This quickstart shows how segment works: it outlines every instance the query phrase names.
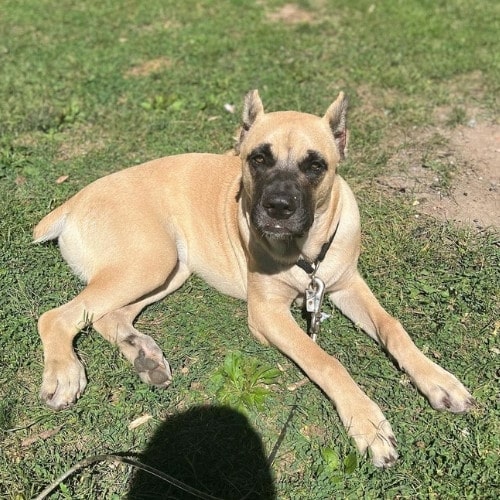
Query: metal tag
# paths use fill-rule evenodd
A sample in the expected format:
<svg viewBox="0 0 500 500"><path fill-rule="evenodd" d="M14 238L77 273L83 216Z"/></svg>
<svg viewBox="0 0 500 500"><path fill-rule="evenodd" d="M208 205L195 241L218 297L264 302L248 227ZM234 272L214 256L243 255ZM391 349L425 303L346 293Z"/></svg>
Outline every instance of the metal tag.
<svg viewBox="0 0 500 500"><path fill-rule="evenodd" d="M306 305L306 311L311 314L308 333L315 342L320 328L320 323L322 319L321 309L325 288L324 282L319 278L313 277L305 293Z"/></svg>
<svg viewBox="0 0 500 500"><path fill-rule="evenodd" d="M316 302L315 297L316 299L316 291L310 287L306 290L305 301L306 299L306 311L312 314L315 310L315 306Z"/></svg>
<svg viewBox="0 0 500 500"><path fill-rule="evenodd" d="M306 311L310 313L314 313L318 314L320 311L323 299L325 287L324 283L321 279L317 277L313 277L308 288L307 287L305 296L306 300Z"/></svg>

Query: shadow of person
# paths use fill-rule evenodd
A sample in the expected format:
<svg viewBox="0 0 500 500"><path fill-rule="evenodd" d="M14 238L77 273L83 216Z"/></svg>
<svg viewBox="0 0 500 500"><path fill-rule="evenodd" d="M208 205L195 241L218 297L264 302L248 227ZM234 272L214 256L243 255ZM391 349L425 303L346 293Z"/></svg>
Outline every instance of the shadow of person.
<svg viewBox="0 0 500 500"><path fill-rule="evenodd" d="M159 427L141 458L141 462L154 468L210 496L226 500L249 499L270 500L276 498L275 487L260 438L250 424L245 416L230 408L217 406L200 406L171 417ZM199 498L195 494L187 492L140 469L134 476L128 496L128 500L163 499L190 499Z"/></svg>

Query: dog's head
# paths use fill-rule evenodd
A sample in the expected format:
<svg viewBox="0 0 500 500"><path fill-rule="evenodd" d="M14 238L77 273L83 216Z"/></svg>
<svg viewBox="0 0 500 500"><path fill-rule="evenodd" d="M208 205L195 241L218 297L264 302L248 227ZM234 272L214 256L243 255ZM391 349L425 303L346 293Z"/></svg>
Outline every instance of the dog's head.
<svg viewBox="0 0 500 500"><path fill-rule="evenodd" d="M299 238L305 235L311 227L316 215L327 209L338 163L346 155L347 139L346 118L347 100L342 92L322 117L292 111L265 113L258 91L254 90L248 93L245 99L242 128L236 149L241 158L243 167L242 181L244 194L248 202L250 222L256 231L267 240L285 240Z"/></svg>

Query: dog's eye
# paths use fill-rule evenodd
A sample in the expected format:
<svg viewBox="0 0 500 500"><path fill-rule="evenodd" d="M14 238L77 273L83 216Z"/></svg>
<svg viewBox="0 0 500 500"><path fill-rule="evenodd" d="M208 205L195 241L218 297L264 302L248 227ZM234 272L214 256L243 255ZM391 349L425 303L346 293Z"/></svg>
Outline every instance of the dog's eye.
<svg viewBox="0 0 500 500"><path fill-rule="evenodd" d="M254 154L249 158L250 162L251 165L255 168L264 167L268 165L268 161L264 155L262 154Z"/></svg>
<svg viewBox="0 0 500 500"><path fill-rule="evenodd" d="M299 168L310 182L314 184L318 183L323 177L324 173L328 170L328 166L326 160L318 153L314 151L308 151L307 155L299 164Z"/></svg>
<svg viewBox="0 0 500 500"><path fill-rule="evenodd" d="M324 168L325 166L323 162L319 161L314 161L310 163L309 168L312 171L316 173L317 173L321 172Z"/></svg>
<svg viewBox="0 0 500 500"><path fill-rule="evenodd" d="M271 145L266 143L259 146L252 150L247 157L247 160L250 166L259 171L269 168L273 167L275 165L276 161L271 151Z"/></svg>
<svg viewBox="0 0 500 500"><path fill-rule="evenodd" d="M265 159L263 155L254 155L251 159L251 161L255 164L259 165L263 165L265 163Z"/></svg>
<svg viewBox="0 0 500 500"><path fill-rule="evenodd" d="M319 159L317 160L313 160L308 163L306 170L309 174L318 175L320 175L327 169L326 164L323 160Z"/></svg>

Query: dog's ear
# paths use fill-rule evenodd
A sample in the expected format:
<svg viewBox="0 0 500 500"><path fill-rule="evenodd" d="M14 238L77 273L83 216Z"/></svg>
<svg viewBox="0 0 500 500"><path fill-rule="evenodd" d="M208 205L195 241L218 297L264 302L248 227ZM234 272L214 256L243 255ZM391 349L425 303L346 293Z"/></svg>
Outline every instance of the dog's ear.
<svg viewBox="0 0 500 500"><path fill-rule="evenodd" d="M258 90L252 90L246 94L245 98L243 114L243 129L248 131L258 116L264 113L264 110L262 102L260 98Z"/></svg>
<svg viewBox="0 0 500 500"><path fill-rule="evenodd" d="M327 121L332 131L340 156L341 160L345 158L347 154L348 136L348 132L346 124L348 101L343 92L341 92L337 98L330 106L324 115L323 119Z"/></svg>
<svg viewBox="0 0 500 500"><path fill-rule="evenodd" d="M245 95L244 108L242 118L242 124L239 136L239 140L235 146L236 154L239 154L241 145L247 133L248 132L258 116L264 113L263 105L259 95L258 90L252 90Z"/></svg>

